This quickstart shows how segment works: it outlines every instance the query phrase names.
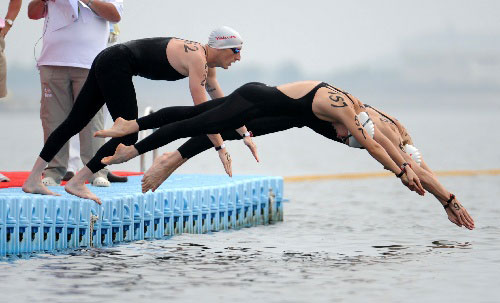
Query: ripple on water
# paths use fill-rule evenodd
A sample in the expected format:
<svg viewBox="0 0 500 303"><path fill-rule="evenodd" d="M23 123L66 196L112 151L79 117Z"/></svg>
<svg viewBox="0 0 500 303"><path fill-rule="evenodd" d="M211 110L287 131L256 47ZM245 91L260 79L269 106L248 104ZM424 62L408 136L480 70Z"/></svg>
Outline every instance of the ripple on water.
<svg viewBox="0 0 500 303"><path fill-rule="evenodd" d="M373 182L363 181L363 186L374 193L368 196L359 194L355 189L359 183L320 182L299 187L287 184L287 195L294 196L294 202L285 205L285 222L269 226L203 235L180 235L167 240L133 242L111 248L79 250L66 254L39 254L28 260L16 258L0 263L0 290L5 300L14 300L15 294L44 301L62 302L61 298L71 297L80 302L95 302L88 297L89 293L116 300L149 300L190 301L185 298L216 298L246 301L251 297L267 302L283 302L282 298L291 298L297 302L312 301L349 300L357 297L384 298L388 293L397 298L416 297L425 299L426 294L435 294L435 280L452 281L459 275L481 274L482 279L468 281L469 289L482 289L480 295L485 299L490 295L484 286L494 288L493 281L500 279L498 272L492 270L492 264L498 266L499 234L497 218L482 213L479 230L471 231L458 228L448 222L441 208L426 201L415 203L419 198L406 191L399 192L385 186L386 179ZM343 196L340 186L349 191L348 198ZM462 291L449 282L450 291ZM479 201L477 207L479 212L484 205ZM454 179L447 179L452 186ZM432 197L425 197L434 203Z"/></svg>

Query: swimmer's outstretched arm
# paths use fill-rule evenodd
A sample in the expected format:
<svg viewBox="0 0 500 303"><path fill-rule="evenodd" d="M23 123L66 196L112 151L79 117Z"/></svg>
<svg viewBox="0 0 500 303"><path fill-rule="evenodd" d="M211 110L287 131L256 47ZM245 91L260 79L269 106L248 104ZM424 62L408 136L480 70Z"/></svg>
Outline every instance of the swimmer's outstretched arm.
<svg viewBox="0 0 500 303"><path fill-rule="evenodd" d="M451 192L448 191L439 181L427 165L422 159L420 166L406 153L400 150L401 155L410 163L411 163L414 170L420 179L424 188L436 197L437 199L445 209L449 220L453 223L460 227L463 226L471 230L475 228L474 221L466 209ZM449 203L450 197L454 197Z"/></svg>
<svg viewBox="0 0 500 303"><path fill-rule="evenodd" d="M189 71L189 88L195 106L207 102L207 97L205 91L212 90L209 93L212 98L222 97L224 96L216 79L215 68L209 68L205 56L190 56L188 61ZM232 165L230 155L220 134L207 134L208 137L217 151L220 159L226 172L229 176L232 176ZM172 122L167 120L166 123L170 123Z"/></svg>
<svg viewBox="0 0 500 303"><path fill-rule="evenodd" d="M389 118L396 123L398 129L396 132L388 126L389 122L385 119L374 119L375 126L375 134L374 139L378 142L391 154L391 147L397 151L406 162L411 164L413 170L419 178L424 189L430 192L434 195L443 206L448 204L447 202L450 198L451 193L440 183L432 171L422 159L420 166L413 160L411 156L404 151L403 144L413 144L411 137L404 126L393 117L379 110L375 110L375 117L379 114ZM459 209L455 213L456 208L445 207L449 220L459 226L464 226L469 229L474 229L474 222L464 207L456 200ZM383 138L380 134L384 134ZM402 179L403 183L406 180ZM394 156L390 156L394 159Z"/></svg>

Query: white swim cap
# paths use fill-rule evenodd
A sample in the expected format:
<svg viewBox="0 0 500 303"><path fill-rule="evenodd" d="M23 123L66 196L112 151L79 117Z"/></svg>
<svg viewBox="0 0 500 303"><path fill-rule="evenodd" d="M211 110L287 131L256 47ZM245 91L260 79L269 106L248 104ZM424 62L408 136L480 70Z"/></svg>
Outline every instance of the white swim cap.
<svg viewBox="0 0 500 303"><path fill-rule="evenodd" d="M405 152L419 165L421 164L421 155L419 151L415 146L408 144L407 143L404 147Z"/></svg>
<svg viewBox="0 0 500 303"><path fill-rule="evenodd" d="M364 128L366 132L369 136L373 138L374 136L374 124L367 113L365 112L361 112L357 115L359 120L359 121ZM349 131L348 132L348 145L351 147L359 148L363 148L363 146L357 141L355 137L351 135Z"/></svg>
<svg viewBox="0 0 500 303"><path fill-rule="evenodd" d="M242 47L243 42L240 34L233 29L226 26L222 26L215 29L211 32L209 36L208 45L213 48L217 49L238 48Z"/></svg>

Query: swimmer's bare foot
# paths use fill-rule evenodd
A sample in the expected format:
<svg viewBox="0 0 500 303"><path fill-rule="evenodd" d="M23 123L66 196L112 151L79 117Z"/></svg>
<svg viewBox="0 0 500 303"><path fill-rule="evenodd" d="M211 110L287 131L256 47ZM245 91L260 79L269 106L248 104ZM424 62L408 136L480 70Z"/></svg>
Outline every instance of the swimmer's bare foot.
<svg viewBox="0 0 500 303"><path fill-rule="evenodd" d="M115 138L116 137L122 137L129 134L135 133L139 131L139 127L136 120L126 120L120 117L115 120L113 125L110 129L102 130L95 132L94 137L102 137L104 138L109 137Z"/></svg>
<svg viewBox="0 0 500 303"><path fill-rule="evenodd" d="M99 204L102 204L101 200L93 193L88 189L84 182L79 182L79 180L75 180L75 178L71 178L66 184L65 187L65 191L71 194L85 199L89 199L94 201Z"/></svg>
<svg viewBox="0 0 500 303"><path fill-rule="evenodd" d="M146 172L143 177L142 181L142 192L145 193L151 189L154 192L175 170L181 165L187 161L187 159L183 159L178 151L169 153L165 153L159 157L155 159L153 164Z"/></svg>
<svg viewBox="0 0 500 303"><path fill-rule="evenodd" d="M25 193L37 194L48 195L60 196L60 194L55 193L48 189L41 181L41 179L35 180L30 180L30 178L28 178L24 183L22 189Z"/></svg>
<svg viewBox="0 0 500 303"><path fill-rule="evenodd" d="M108 165L115 164L117 164L125 162L139 155L138 151L137 151L133 145L129 146L127 146L123 144L119 144L116 149L115 154L112 156L104 157L101 161L101 163Z"/></svg>
<svg viewBox="0 0 500 303"><path fill-rule="evenodd" d="M23 192L35 194L50 195L59 196L59 195L49 190L41 181L42 174L44 169L47 165L47 162L42 159L43 158L38 157L34 165L28 178L24 183L22 188Z"/></svg>

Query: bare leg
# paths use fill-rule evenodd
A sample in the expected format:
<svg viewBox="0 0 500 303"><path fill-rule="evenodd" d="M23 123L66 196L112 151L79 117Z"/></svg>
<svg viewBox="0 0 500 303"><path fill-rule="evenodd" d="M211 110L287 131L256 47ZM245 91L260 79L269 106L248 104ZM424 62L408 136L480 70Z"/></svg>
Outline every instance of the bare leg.
<svg viewBox="0 0 500 303"><path fill-rule="evenodd" d="M101 200L93 193L88 189L85 183L88 179L92 177L93 174L91 170L85 166L85 167L80 170L75 176L68 181L65 187L66 192L79 197L92 200L101 205Z"/></svg>
<svg viewBox="0 0 500 303"><path fill-rule="evenodd" d="M174 151L176 152L165 153L156 159L153 164L146 172L142 180L142 192L145 193L150 189L154 192L178 167L185 163L189 159L183 159L178 151Z"/></svg>
<svg viewBox="0 0 500 303"><path fill-rule="evenodd" d="M49 190L41 181L42 174L45 167L47 166L48 162L44 161L42 158L38 157L28 178L23 185L22 190L27 193L38 194L59 196L59 195Z"/></svg>
<svg viewBox="0 0 500 303"><path fill-rule="evenodd" d="M139 132L139 127L136 120L126 120L120 117L118 117L115 121L113 125L110 129L102 130L95 132L94 137L111 137L113 138L118 137L122 137L126 135Z"/></svg>
<svg viewBox="0 0 500 303"><path fill-rule="evenodd" d="M129 146L127 146L123 144L119 144L116 149L115 154L112 156L104 157L101 161L102 163L107 165L123 163L139 155L138 151L137 151L133 145Z"/></svg>

